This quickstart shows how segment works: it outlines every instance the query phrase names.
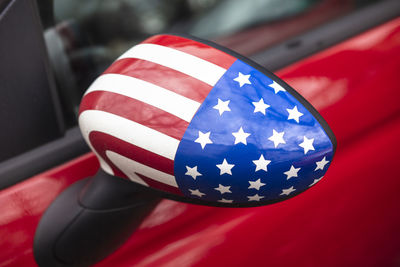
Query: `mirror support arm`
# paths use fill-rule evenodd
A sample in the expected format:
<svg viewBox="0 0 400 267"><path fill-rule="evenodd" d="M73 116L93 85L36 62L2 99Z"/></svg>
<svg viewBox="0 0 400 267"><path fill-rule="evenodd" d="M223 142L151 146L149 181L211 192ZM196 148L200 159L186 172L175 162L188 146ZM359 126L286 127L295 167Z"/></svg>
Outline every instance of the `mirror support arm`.
<svg viewBox="0 0 400 267"><path fill-rule="evenodd" d="M106 173L100 169L95 176L76 182L64 191L50 206L41 219L34 238L34 256L40 267L51 266L88 266L106 257L126 241L143 220L153 209L160 199L156 194L149 192L142 187L126 179L116 178Z"/></svg>

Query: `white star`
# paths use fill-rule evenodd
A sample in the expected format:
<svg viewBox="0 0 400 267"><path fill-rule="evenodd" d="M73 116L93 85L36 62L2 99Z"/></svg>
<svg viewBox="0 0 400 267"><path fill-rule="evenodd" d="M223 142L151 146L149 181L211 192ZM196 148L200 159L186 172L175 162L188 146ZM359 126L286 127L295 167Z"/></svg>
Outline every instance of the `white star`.
<svg viewBox="0 0 400 267"><path fill-rule="evenodd" d="M266 109L270 107L270 105L264 103L264 101L262 97L258 102L253 102L251 103L255 106L254 113L259 112L260 112L265 115L266 113Z"/></svg>
<svg viewBox="0 0 400 267"><path fill-rule="evenodd" d="M274 89L276 95L279 91L286 91L284 88L274 81L273 82L273 83L268 86L271 87Z"/></svg>
<svg viewBox="0 0 400 267"><path fill-rule="evenodd" d="M260 201L263 197L264 199L264 196L260 196L257 194L253 195L255 196L246 196L249 198L248 201Z"/></svg>
<svg viewBox="0 0 400 267"><path fill-rule="evenodd" d="M227 193L233 193L230 191L230 187L232 186L224 186L220 184L219 185L217 188L213 188L218 191L222 194Z"/></svg>
<svg viewBox="0 0 400 267"><path fill-rule="evenodd" d="M317 161L316 163L317 167L316 166L315 171L319 169L322 170L324 169L325 165L329 163L330 162L326 160L326 157L324 157L321 161Z"/></svg>
<svg viewBox="0 0 400 267"><path fill-rule="evenodd" d="M225 157L223 161L221 164L217 164L216 166L220 169L220 175L222 175L226 173L230 175L232 175L231 169L235 166L234 164L230 164L226 161Z"/></svg>
<svg viewBox="0 0 400 267"><path fill-rule="evenodd" d="M192 168L188 166L186 166L187 172L184 174L190 176L195 180L196 180L197 176L202 176L202 174L197 171L197 166L195 166Z"/></svg>
<svg viewBox="0 0 400 267"><path fill-rule="evenodd" d="M273 131L273 135L267 139L271 140L270 141L274 142L274 146L275 148L280 144L284 144L286 143L284 139L283 140L283 135L286 134L282 131L283 132L277 132L274 128Z"/></svg>
<svg viewBox="0 0 400 267"><path fill-rule="evenodd" d="M250 185L248 188L249 189L253 188L257 190L261 189L259 188L265 185L265 183L262 183L260 179L259 179L255 181L249 181Z"/></svg>
<svg viewBox="0 0 400 267"><path fill-rule="evenodd" d="M222 198L221 200L218 200L218 202L225 203L232 203L233 201L234 200L230 200Z"/></svg>
<svg viewBox="0 0 400 267"><path fill-rule="evenodd" d="M288 120L292 119L296 121L298 124L299 122L299 118L304 115L304 114L298 111L297 106L295 106L291 109L286 109L289 114L288 119Z"/></svg>
<svg viewBox="0 0 400 267"><path fill-rule="evenodd" d="M301 147L303 147L304 151L304 155L305 154L310 150L315 150L313 146L313 144L314 138L310 139L308 139L305 135L303 140L303 142L298 145Z"/></svg>
<svg viewBox="0 0 400 267"><path fill-rule="evenodd" d="M232 134L235 138L235 143L233 144L242 143L244 144L247 145L247 140L246 140L249 135L250 137L250 134L249 133L245 133L242 128L241 126L240 129L236 132L232 133Z"/></svg>
<svg viewBox="0 0 400 267"><path fill-rule="evenodd" d="M200 131L199 132L199 137L194 141L200 144L203 150L204 148L207 144L211 144L214 143L210 140L209 135L210 137L210 132L204 133Z"/></svg>
<svg viewBox="0 0 400 267"><path fill-rule="evenodd" d="M271 161L269 160L265 160L265 159L262 154L258 160L253 160L253 162L256 166L256 170L254 171L262 170L267 171L267 167L268 165Z"/></svg>
<svg viewBox="0 0 400 267"><path fill-rule="evenodd" d="M288 180L293 177L298 177L298 171L302 168L296 168L292 165L290 169L287 171L283 173L286 175L287 175L287 180Z"/></svg>
<svg viewBox="0 0 400 267"><path fill-rule="evenodd" d="M313 183L312 183L308 186L311 187L313 186L320 181L323 177L323 176L318 179L314 179Z"/></svg>
<svg viewBox="0 0 400 267"><path fill-rule="evenodd" d="M239 84L241 88L244 84L251 84L250 80L249 82L250 74L246 75L243 75L240 71L238 74L238 78L237 76L234 80L235 82L236 80Z"/></svg>
<svg viewBox="0 0 400 267"><path fill-rule="evenodd" d="M279 195L288 195L297 190L292 186L291 187L287 189L283 189L281 194Z"/></svg>
<svg viewBox="0 0 400 267"><path fill-rule="evenodd" d="M222 100L218 98L218 104L213 107L213 108L218 110L220 115L224 114L222 113L226 111L231 111L228 105L229 105L230 101L231 100L223 101Z"/></svg>
<svg viewBox="0 0 400 267"><path fill-rule="evenodd" d="M199 197L202 197L204 194L205 196L205 194L201 192L197 189L195 190L189 189L189 190L191 193L191 195L195 195Z"/></svg>

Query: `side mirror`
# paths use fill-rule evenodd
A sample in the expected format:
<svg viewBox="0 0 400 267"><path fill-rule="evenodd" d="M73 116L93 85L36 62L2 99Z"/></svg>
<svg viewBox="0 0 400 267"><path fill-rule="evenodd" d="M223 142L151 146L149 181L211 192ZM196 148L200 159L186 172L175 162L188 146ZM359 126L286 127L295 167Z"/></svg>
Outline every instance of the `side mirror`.
<svg viewBox="0 0 400 267"><path fill-rule="evenodd" d="M321 180L332 160L336 145L335 137L326 122L310 104L293 89L276 76L248 59L215 44L194 38L169 35L156 35L133 47L119 58L92 84L83 97L80 109L79 124L85 140L100 161L101 169L96 177L89 182L67 189L51 206L42 218L35 239L35 256L40 265L53 264L52 257L82 265L93 263L114 250L127 236L125 231L131 231L157 202L160 196L191 203L227 207L244 207L265 205L284 200L303 192ZM103 230L113 241L110 246L99 245L99 240L88 233L96 227L97 215L83 219L77 211L94 208L111 211L117 207L129 207L121 218L113 219L110 228L106 222ZM60 228L49 233L48 228L54 218L62 214L67 218ZM82 233L87 236L85 245L91 249L78 252L78 248L72 244L82 238ZM118 221L125 221L124 227L118 227ZM134 205L139 212L128 209ZM64 254L50 256L49 252ZM84 227L78 224L82 218ZM107 216L116 216L111 212Z"/></svg>

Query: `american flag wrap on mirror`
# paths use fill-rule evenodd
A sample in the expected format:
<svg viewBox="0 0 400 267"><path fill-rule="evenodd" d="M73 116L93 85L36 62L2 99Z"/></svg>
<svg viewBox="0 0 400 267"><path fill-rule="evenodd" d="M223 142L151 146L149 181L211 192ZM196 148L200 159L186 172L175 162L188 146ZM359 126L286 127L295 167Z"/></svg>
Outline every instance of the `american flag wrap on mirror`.
<svg viewBox="0 0 400 267"><path fill-rule="evenodd" d="M304 103L274 80L242 60L208 45L182 37L170 35L159 35L150 38L130 49L113 63L87 90L82 100L79 113L79 124L86 141L100 160L101 168L109 174L128 178L137 183L177 195L224 203L240 203L274 201L300 193L320 181L332 160L334 149L331 139L319 121Z"/></svg>

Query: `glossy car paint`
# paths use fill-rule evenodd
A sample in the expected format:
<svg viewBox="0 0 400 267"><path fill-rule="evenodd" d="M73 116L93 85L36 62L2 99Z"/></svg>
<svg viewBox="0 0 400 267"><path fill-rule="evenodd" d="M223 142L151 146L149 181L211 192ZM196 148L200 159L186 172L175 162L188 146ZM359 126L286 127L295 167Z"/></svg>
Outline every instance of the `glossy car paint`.
<svg viewBox="0 0 400 267"><path fill-rule="evenodd" d="M399 173L397 169L400 131L399 79L398 72L400 68L400 22L399 18L299 62L280 71L278 75L296 89L316 107L327 121L337 137L338 145L334 161L322 182L306 192L286 201L264 207L235 209L206 207L164 200L155 209L126 243L113 254L100 262L96 266L269 266L398 266L400 262L400 215L398 211L398 189L400 185ZM96 172L98 165L93 154L88 154L2 191L0 195L0 266L35 266L32 251L33 235L41 214L58 193L73 182Z"/></svg>

